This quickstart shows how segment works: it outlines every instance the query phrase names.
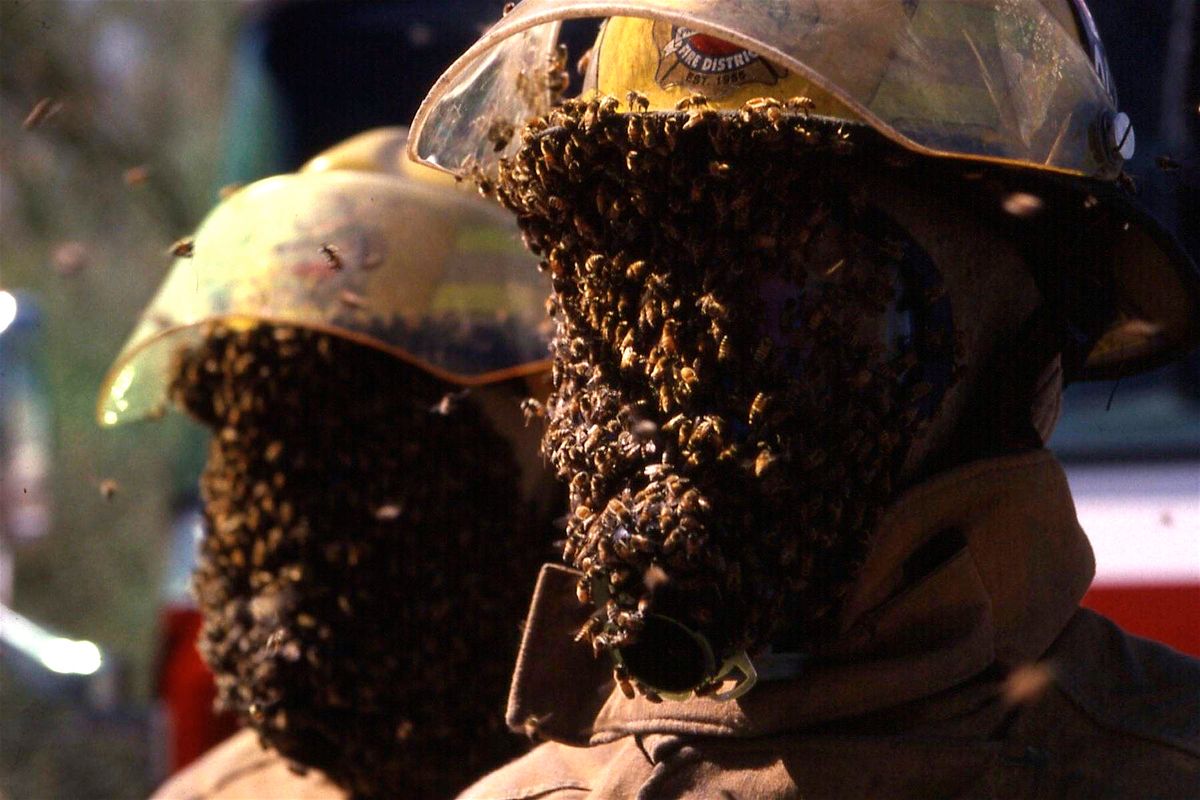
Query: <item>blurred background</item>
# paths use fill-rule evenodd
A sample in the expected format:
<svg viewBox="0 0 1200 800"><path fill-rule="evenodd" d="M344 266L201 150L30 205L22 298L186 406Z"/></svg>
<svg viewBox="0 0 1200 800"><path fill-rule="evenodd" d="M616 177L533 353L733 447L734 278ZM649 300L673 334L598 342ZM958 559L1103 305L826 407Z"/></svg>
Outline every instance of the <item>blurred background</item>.
<svg viewBox="0 0 1200 800"><path fill-rule="evenodd" d="M166 251L216 204L220 187L293 169L323 148L371 126L407 123L432 80L502 11L499 1L243 2L220 0L0 0L0 798L139 798L231 729L210 711L212 688L192 646L198 623L187 589L198 526L196 484L205 446L201 430L177 416L101 432L93 418L94 400L105 371L171 263ZM1069 389L1066 416L1052 445L1067 462L1082 521L1098 553L1098 580L1087 601L1135 630L1200 655L1200 362L1193 360L1140 379ZM1092 9L1107 45L1123 105L1137 126L1138 154L1130 169L1142 195L1196 255L1200 250L1200 170L1196 144L1200 128L1200 17L1195 0L1092 0Z"/></svg>

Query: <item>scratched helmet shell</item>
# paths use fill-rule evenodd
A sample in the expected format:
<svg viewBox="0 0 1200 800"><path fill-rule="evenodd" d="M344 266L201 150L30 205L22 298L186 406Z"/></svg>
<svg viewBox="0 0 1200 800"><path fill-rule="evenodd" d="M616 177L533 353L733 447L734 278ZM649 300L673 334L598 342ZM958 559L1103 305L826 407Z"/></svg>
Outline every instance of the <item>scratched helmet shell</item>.
<svg viewBox="0 0 1200 800"><path fill-rule="evenodd" d="M366 132L315 158L297 173L272 177L246 186L222 201L201 224L187 253L180 255L112 366L100 393L97 415L106 427L155 414L165 408L168 374L174 351L199 337L204 323L218 319L232 326L271 323L322 330L392 354L440 379L463 386L476 386L547 370L549 325L543 305L550 289L523 248L511 218L451 179L407 161L403 156L406 130L395 128Z"/></svg>
<svg viewBox="0 0 1200 800"><path fill-rule="evenodd" d="M1200 341L1200 282L1194 265L1171 236L1115 184L1136 143L1131 122L1119 107L1098 33L1084 0L523 0L488 32L439 79L414 120L409 152L414 159L462 176L488 174L521 144L516 133L528 119L547 113L562 96L565 58L559 49L559 34L565 21L594 18L603 22L590 58L585 90L617 98L625 112L672 113L680 100L699 92L719 112L734 113L749 99L774 98L814 119L883 140L944 172L975 181L981 213L1009 213L1019 238L1033 245L1064 238L1078 245L1075 265L1060 251L1047 260L1068 286L1053 294L1084 344L1076 378L1103 378L1143 370L1176 358ZM648 104L632 110L625 105L631 90ZM1015 196L1033 201L1007 204Z"/></svg>

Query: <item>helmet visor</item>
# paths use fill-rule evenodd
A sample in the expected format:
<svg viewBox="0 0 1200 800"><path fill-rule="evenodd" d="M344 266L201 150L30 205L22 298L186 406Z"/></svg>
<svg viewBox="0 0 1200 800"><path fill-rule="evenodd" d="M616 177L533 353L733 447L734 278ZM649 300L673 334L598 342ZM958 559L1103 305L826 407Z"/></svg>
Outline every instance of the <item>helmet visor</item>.
<svg viewBox="0 0 1200 800"><path fill-rule="evenodd" d="M1115 109L1077 35L1043 0L619 0L524 0L449 69L434 87L416 117L408 146L413 159L461 175L491 168L520 144L510 132L552 108L563 59L555 57L561 22L581 18L625 18L626 35L611 43L605 34L592 56L593 69L628 74L624 87L652 97L660 91L698 92L713 98L757 69L764 77L754 94L785 99L804 94L838 111L832 115L864 122L906 148L929 155L953 156L1031 166L1073 174L1108 178L1119 165L1120 144L1105 138ZM641 35L627 29L640 21ZM597 86L606 91L603 73Z"/></svg>
<svg viewBox="0 0 1200 800"><path fill-rule="evenodd" d="M98 417L105 426L149 415L163 408L171 360L177 349L200 336L202 323L219 319L234 324L270 323L319 329L387 351L441 379L463 385L478 385L545 369L548 355L549 324L543 307L550 287L522 246L514 224L503 211L452 187L366 172L332 171L280 176L254 183L219 204L195 235L191 256L178 258L112 367L99 398Z"/></svg>

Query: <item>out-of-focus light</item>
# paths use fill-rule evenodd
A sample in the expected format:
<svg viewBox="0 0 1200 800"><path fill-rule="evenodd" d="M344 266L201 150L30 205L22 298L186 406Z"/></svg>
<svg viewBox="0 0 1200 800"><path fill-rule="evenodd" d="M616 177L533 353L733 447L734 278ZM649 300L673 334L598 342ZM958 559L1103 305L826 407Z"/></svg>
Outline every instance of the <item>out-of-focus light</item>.
<svg viewBox="0 0 1200 800"><path fill-rule="evenodd" d="M60 674L93 675L103 666L103 657L97 645L87 640L74 640L56 636L6 606L0 605L0 646L10 646L43 664L46 668Z"/></svg>
<svg viewBox="0 0 1200 800"><path fill-rule="evenodd" d="M91 675L100 669L103 660L99 648L91 641L77 641L59 637L50 640L45 643L38 654L41 661L48 669L61 674Z"/></svg>
<svg viewBox="0 0 1200 800"><path fill-rule="evenodd" d="M1040 197L1024 192L1013 192L1005 197L1002 204L1005 211L1018 218L1029 218L1035 216L1042 210L1044 203Z"/></svg>
<svg viewBox="0 0 1200 800"><path fill-rule="evenodd" d="M15 321L17 314L17 302L15 297L10 293L0 289L0 335Z"/></svg>
<svg viewBox="0 0 1200 800"><path fill-rule="evenodd" d="M114 380L111 392L114 398L123 398L131 387L134 380L136 371L132 365L126 365Z"/></svg>
<svg viewBox="0 0 1200 800"><path fill-rule="evenodd" d="M103 417L104 424L110 426L118 424L119 418L117 412L110 410L105 410Z"/></svg>

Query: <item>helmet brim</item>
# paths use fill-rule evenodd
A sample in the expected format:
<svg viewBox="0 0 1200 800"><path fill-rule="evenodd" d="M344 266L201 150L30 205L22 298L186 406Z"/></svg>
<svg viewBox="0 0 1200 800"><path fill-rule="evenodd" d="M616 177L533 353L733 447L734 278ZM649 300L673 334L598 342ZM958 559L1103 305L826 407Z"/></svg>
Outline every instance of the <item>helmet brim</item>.
<svg viewBox="0 0 1200 800"><path fill-rule="evenodd" d="M1111 182L1075 178L1024 167L991 167L973 172L957 165L965 183L979 184L980 198L1017 244L1036 275L1041 291L1069 324L1076 352L1065 353L1066 378L1073 381L1111 380L1152 370L1185 356L1200 344L1200 270L1175 236L1138 201L1132 190Z"/></svg>

